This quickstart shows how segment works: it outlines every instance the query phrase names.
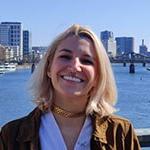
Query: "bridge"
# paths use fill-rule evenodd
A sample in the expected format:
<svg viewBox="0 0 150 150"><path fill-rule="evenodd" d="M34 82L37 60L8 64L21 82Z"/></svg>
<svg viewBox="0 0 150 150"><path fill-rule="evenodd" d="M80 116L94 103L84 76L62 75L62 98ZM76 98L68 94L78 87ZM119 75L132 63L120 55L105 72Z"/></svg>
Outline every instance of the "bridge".
<svg viewBox="0 0 150 150"><path fill-rule="evenodd" d="M129 73L135 73L135 65L133 64L138 63L142 63L144 68L148 62L149 64L150 62L150 56L143 55L133 52L129 52L131 53L126 53L119 56L114 57L116 58L110 57L111 64L112 63L123 63L124 68L126 65L126 63L130 63L129 68Z"/></svg>
<svg viewBox="0 0 150 150"><path fill-rule="evenodd" d="M150 56L148 56L140 54L133 52L129 52L131 53L125 53L121 55L114 57L116 58L110 57L110 61L113 63L150 63Z"/></svg>

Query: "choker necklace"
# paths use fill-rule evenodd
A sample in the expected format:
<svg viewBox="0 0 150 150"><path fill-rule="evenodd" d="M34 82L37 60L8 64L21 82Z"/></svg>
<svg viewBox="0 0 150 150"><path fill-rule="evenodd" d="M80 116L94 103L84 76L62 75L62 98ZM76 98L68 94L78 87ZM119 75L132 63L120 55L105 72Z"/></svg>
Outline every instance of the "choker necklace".
<svg viewBox="0 0 150 150"><path fill-rule="evenodd" d="M72 113L63 109L60 107L54 104L52 104L51 109L51 111L57 114L66 118L71 118L80 117L85 115L85 111L83 112L76 113Z"/></svg>

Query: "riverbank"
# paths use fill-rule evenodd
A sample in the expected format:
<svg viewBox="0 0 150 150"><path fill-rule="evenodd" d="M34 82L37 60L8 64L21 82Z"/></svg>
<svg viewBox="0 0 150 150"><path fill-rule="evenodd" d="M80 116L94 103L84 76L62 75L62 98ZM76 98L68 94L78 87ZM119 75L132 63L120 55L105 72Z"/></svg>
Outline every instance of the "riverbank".
<svg viewBox="0 0 150 150"><path fill-rule="evenodd" d="M18 70L19 69L30 69L32 64L24 64L22 65L18 65L16 66Z"/></svg>

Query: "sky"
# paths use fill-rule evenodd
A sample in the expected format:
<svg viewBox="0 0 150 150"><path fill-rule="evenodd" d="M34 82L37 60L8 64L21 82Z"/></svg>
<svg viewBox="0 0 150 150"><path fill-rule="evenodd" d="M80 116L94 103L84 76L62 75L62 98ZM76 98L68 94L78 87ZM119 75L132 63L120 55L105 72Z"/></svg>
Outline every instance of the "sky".
<svg viewBox="0 0 150 150"><path fill-rule="evenodd" d="M24 30L29 30L32 34L32 46L45 46L49 45L52 40L60 33L66 29L73 24L77 23L82 25L89 26L100 38L100 32L105 30L112 31L115 37L124 36L128 37L129 36L135 38L135 51L139 52L138 51L140 43L143 38L150 52L150 0L1 0L0 5L0 22L10 21L15 22L13 21L21 22Z"/></svg>

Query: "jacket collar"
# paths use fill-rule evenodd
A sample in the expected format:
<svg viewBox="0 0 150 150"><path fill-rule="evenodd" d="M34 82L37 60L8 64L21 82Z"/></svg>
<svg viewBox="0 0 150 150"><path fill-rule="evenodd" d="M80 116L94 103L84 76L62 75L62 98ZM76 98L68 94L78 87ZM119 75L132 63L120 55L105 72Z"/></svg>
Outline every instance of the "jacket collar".
<svg viewBox="0 0 150 150"><path fill-rule="evenodd" d="M40 125L40 120L42 113L42 112L39 108L35 108L29 115L23 118L20 124L18 132L17 141L21 141L24 142L28 141L32 141L36 139L38 139L38 132Z"/></svg>

